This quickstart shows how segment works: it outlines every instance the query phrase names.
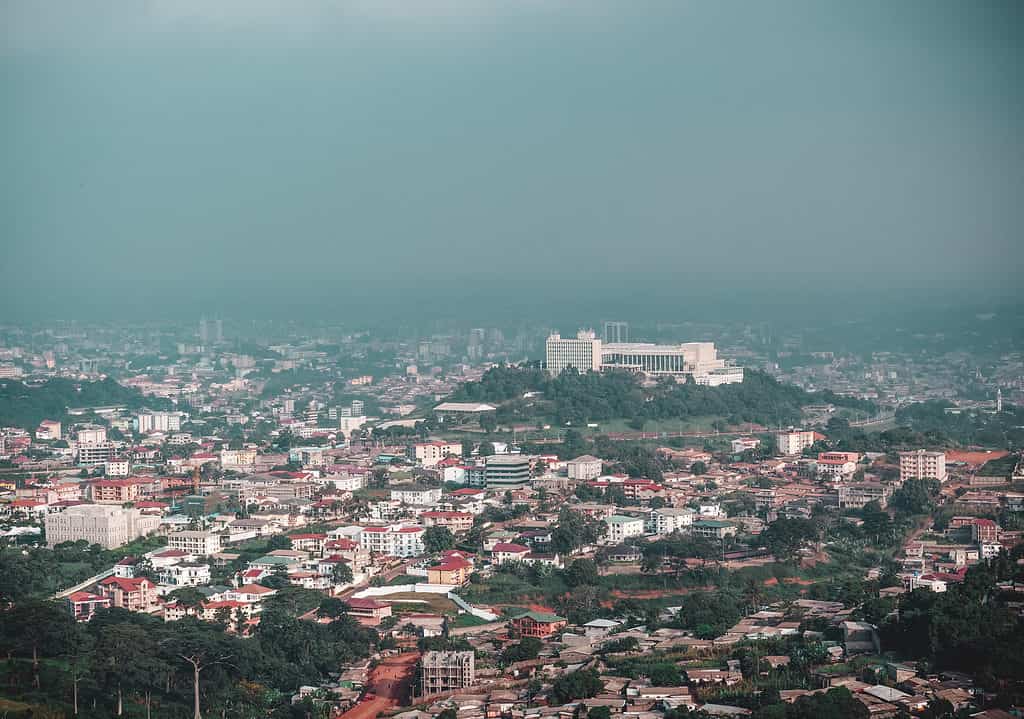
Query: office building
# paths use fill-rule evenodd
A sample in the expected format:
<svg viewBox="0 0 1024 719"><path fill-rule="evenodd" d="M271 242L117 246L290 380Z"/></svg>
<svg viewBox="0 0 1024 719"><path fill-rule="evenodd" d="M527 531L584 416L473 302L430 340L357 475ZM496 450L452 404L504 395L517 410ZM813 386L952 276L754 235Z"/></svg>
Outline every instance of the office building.
<svg viewBox="0 0 1024 719"><path fill-rule="evenodd" d="M494 455L486 458L485 463L485 483L488 490L499 491L518 488L529 482L531 475L530 462L529 457L521 455Z"/></svg>
<svg viewBox="0 0 1024 719"><path fill-rule="evenodd" d="M644 520L641 518L637 518L621 515L613 515L605 520L608 529L605 541L612 544L621 544L626 538L641 536L644 534Z"/></svg>
<svg viewBox="0 0 1024 719"><path fill-rule="evenodd" d="M48 545L52 547L64 542L84 540L91 544L98 544L107 549L112 549L128 543L157 529L161 521L159 517L143 516L139 510L107 505L80 505L70 507L59 513L46 515L44 522Z"/></svg>
<svg viewBox="0 0 1024 719"><path fill-rule="evenodd" d="M601 475L602 471L602 460L590 455L583 455L567 462L567 475L569 479L582 480L588 480L595 479Z"/></svg>
<svg viewBox="0 0 1024 719"><path fill-rule="evenodd" d="M932 452L921 449L914 451L899 453L900 465L900 478L901 482L911 478L932 479L945 483L947 477L946 470L946 458L944 452Z"/></svg>
<svg viewBox="0 0 1024 719"><path fill-rule="evenodd" d="M580 330L574 338L563 338L557 333L550 334L546 342L546 368L551 375L556 376L569 367L583 373L593 371L600 371L602 362L602 343L592 330Z"/></svg>
<svg viewBox="0 0 1024 719"><path fill-rule="evenodd" d="M421 695L425 696L470 687L475 683L475 659L473 651L428 651L423 656L421 662Z"/></svg>

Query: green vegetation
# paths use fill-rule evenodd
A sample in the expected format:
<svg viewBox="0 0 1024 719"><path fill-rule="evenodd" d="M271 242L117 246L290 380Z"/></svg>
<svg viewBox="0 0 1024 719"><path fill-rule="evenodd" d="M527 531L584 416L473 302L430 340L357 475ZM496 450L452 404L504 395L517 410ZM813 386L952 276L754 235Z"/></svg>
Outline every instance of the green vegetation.
<svg viewBox="0 0 1024 719"><path fill-rule="evenodd" d="M225 623L204 623L191 617L170 624L154 617L121 609L101 610L89 623L76 623L61 603L28 601L0 613L5 630L0 636L0 650L11 658L1 669L0 685L8 699L45 706L67 715L89 706L89 716L120 714L134 704L148 713L158 706L160 716L198 716L200 709L235 707L249 717L288 709L288 698L300 685L321 683L340 665L367 656L377 636L343 613L326 624L299 620L283 610L280 604L266 606L253 636L245 640L225 631Z"/></svg>
<svg viewBox="0 0 1024 719"><path fill-rule="evenodd" d="M1020 595L1000 589L999 582L1024 581L1024 569L1015 563L1024 553L1019 544L1010 555L1002 554L998 559L970 568L963 582L951 584L946 592L936 593L919 589L901 597L898 603L899 613L880 626L883 645L910 659L923 661L936 669L958 669L971 672L986 690L997 692L1002 696L997 702L1002 707L1024 700L1024 659L1019 650L1024 638L1024 621L1016 607L1020 600Z"/></svg>
<svg viewBox="0 0 1024 719"><path fill-rule="evenodd" d="M699 386L692 383L678 384L669 378L650 388L641 387L639 377L625 372L579 373L567 371L552 379L540 368L501 366L489 370L479 381L465 384L450 396L450 400L500 403L495 418L499 424L505 424L548 420L558 424L584 425L589 422L623 418L641 426L647 421L704 417L723 417L730 424L749 422L771 425L800 423L802 406L825 402L869 412L877 410L872 403L828 393L809 393L795 386L781 384L763 372L747 369L744 383L714 387ZM524 399L526 393L540 393L539 397Z"/></svg>
<svg viewBox="0 0 1024 719"><path fill-rule="evenodd" d="M596 670L590 669L578 671L563 675L555 680L551 692L551 697L555 704L564 704L574 700L588 698L595 696L603 689L603 683L600 679Z"/></svg>
<svg viewBox="0 0 1024 719"><path fill-rule="evenodd" d="M63 543L52 549L40 548L0 547L0 604L48 597L63 589L74 585L110 567L125 556L137 556L166 545L166 537L151 537L137 540L116 550L106 550L98 545L90 545L84 541Z"/></svg>
<svg viewBox="0 0 1024 719"><path fill-rule="evenodd" d="M93 382L78 382L61 378L52 378L40 384L27 385L21 381L11 380L0 380L0 425L15 426L33 431L43 419L67 421L67 408L123 405L133 409L148 406L155 409L171 409L171 403L167 399L146 397L136 390L125 387L110 378Z"/></svg>

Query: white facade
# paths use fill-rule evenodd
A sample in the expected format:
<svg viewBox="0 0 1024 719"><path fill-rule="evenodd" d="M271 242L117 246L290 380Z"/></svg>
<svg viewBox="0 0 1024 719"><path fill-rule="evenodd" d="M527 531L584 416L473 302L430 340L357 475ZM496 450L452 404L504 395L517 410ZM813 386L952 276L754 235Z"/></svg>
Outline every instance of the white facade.
<svg viewBox="0 0 1024 719"><path fill-rule="evenodd" d="M571 367L582 373L600 370L602 361L601 347L602 343L591 330L580 330L575 338L563 338L557 333L550 334L546 342L546 367L549 374L556 376L566 369Z"/></svg>
<svg viewBox="0 0 1024 719"><path fill-rule="evenodd" d="M813 431L790 431L786 432L782 432L776 435L777 448L780 454L785 455L794 455L802 453L807 448L814 444L815 439Z"/></svg>
<svg viewBox="0 0 1024 719"><path fill-rule="evenodd" d="M444 458L448 456L461 456L462 452L462 447L460 442L448 442L438 441L436 442L418 443L414 445L414 456L416 461L424 467L433 467Z"/></svg>
<svg viewBox="0 0 1024 719"><path fill-rule="evenodd" d="M143 434L153 432L176 432L181 430L181 414L176 412L152 412L138 414L135 422L138 431Z"/></svg>
<svg viewBox="0 0 1024 719"><path fill-rule="evenodd" d="M98 544L108 549L113 549L156 530L160 523L160 518L144 516L138 510L106 505L83 505L71 507L57 514L49 514L44 518L47 541L51 547L64 542L84 540L92 544Z"/></svg>
<svg viewBox="0 0 1024 719"><path fill-rule="evenodd" d="M644 520L641 518L637 518L620 515L614 515L604 520L608 526L608 532L606 536L606 541L613 544L618 544L630 537L641 536L644 534Z"/></svg>
<svg viewBox="0 0 1024 719"><path fill-rule="evenodd" d="M650 514L649 527L654 534L665 535L688 528L692 525L696 512L689 508L676 508L667 507L652 510Z"/></svg>
<svg viewBox="0 0 1024 719"><path fill-rule="evenodd" d="M201 531L185 530L168 535L168 548L181 550L196 556L208 556L222 551L222 543L220 534Z"/></svg>
<svg viewBox="0 0 1024 719"><path fill-rule="evenodd" d="M900 453L900 478L901 482L911 478L932 479L942 482L946 481L946 455L942 452L933 452L922 450Z"/></svg>
<svg viewBox="0 0 1024 719"><path fill-rule="evenodd" d="M396 501L406 504L428 506L432 506L441 500L442 490L440 487L411 487L409 488L392 488L390 491L390 499Z"/></svg>
<svg viewBox="0 0 1024 719"><path fill-rule="evenodd" d="M425 528L418 526L403 527L396 525L384 527L366 527L359 534L359 543L362 548L368 551L390 556L403 557L410 557L422 555L425 551L422 539Z"/></svg>

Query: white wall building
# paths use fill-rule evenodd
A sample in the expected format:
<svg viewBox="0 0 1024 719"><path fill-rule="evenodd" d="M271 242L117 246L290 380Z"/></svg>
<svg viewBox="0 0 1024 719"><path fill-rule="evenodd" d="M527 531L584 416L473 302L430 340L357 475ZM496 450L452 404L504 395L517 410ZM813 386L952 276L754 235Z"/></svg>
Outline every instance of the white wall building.
<svg viewBox="0 0 1024 719"><path fill-rule="evenodd" d="M546 368L550 375L557 376L567 368L572 367L582 373L600 370L602 362L601 341L592 330L580 330L574 338L563 338L557 333L550 334L546 342Z"/></svg>
<svg viewBox="0 0 1024 719"><path fill-rule="evenodd" d="M425 528L421 526L408 526L393 525L381 527L365 527L359 534L359 543L362 548L368 551L390 556L403 557L419 556L425 551L422 539Z"/></svg>
<svg viewBox="0 0 1024 719"><path fill-rule="evenodd" d="M660 535L666 535L681 530L687 529L692 525L696 512L692 509L685 507L664 507L651 510L648 526L651 532Z"/></svg>
<svg viewBox="0 0 1024 719"><path fill-rule="evenodd" d="M946 470L946 455L942 452L933 452L920 449L915 451L900 453L900 478L901 482L911 478L932 479L945 483L947 477Z"/></svg>
<svg viewBox="0 0 1024 719"><path fill-rule="evenodd" d="M68 508L61 512L47 515L44 520L48 545L52 547L63 542L84 540L92 544L98 544L109 550L128 543L157 529L160 523L160 518L156 517L143 516L139 510L107 505L81 505Z"/></svg>
<svg viewBox="0 0 1024 719"><path fill-rule="evenodd" d="M781 432L776 435L776 440L778 452L783 455L796 455L802 453L807 448L814 444L815 440L815 432L811 431L798 431L791 431Z"/></svg>
<svg viewBox="0 0 1024 719"><path fill-rule="evenodd" d="M168 548L181 550L195 556L208 556L222 551L222 544L221 535L215 533L196 530L185 530L168 534Z"/></svg>
<svg viewBox="0 0 1024 719"><path fill-rule="evenodd" d="M618 544L631 537L642 536L644 533L644 527L645 521L641 518L637 518L621 515L613 515L605 520L608 527L608 532L606 536L606 541L612 544Z"/></svg>

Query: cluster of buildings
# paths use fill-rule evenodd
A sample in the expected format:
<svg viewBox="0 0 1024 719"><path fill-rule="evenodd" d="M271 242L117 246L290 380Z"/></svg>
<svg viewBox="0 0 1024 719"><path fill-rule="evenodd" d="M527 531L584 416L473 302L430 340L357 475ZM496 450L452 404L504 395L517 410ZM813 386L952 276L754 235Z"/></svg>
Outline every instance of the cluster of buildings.
<svg viewBox="0 0 1024 719"><path fill-rule="evenodd" d="M569 367L582 373L612 370L624 370L652 376L668 376L682 379L689 378L698 384L712 386L743 382L743 368L728 365L725 360L719 358L713 342L694 342L675 345L604 341L591 330L580 330L574 338L564 338L558 333L550 334L545 344L546 370L556 376Z"/></svg>

